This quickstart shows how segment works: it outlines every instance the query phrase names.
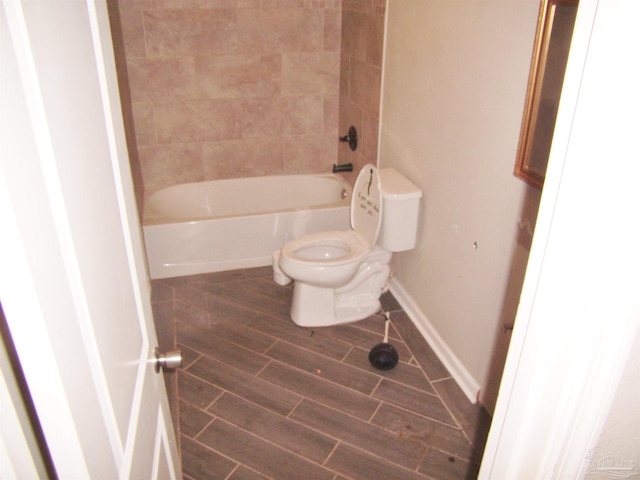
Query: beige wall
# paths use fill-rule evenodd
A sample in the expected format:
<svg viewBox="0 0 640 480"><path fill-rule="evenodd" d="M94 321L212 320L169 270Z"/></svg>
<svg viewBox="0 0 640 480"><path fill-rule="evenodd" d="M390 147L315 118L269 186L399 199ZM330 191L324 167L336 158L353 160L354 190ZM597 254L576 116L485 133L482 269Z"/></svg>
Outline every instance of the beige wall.
<svg viewBox="0 0 640 480"><path fill-rule="evenodd" d="M138 152L147 195L167 185L209 179L305 172L328 172L337 157L341 14L341 0L200 0L154 1L120 0L118 4L121 16Z"/></svg>
<svg viewBox="0 0 640 480"><path fill-rule="evenodd" d="M436 332L450 350L459 367L479 386L482 403L492 412L509 336L501 324L508 324L513 320L525 267L531 235L526 226L535 224L539 192L513 176L513 171L539 4L538 0L462 0L458 1L414 0L393 0L389 6L384 74L380 160L380 166L393 166L422 188L424 193L417 249L395 255L396 278L418 307L421 322Z"/></svg>

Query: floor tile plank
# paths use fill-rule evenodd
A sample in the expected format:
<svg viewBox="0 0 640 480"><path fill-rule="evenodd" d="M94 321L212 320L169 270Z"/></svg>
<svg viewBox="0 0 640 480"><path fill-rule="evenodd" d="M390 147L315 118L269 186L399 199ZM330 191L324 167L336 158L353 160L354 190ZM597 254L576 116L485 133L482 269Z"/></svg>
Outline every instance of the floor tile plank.
<svg viewBox="0 0 640 480"><path fill-rule="evenodd" d="M241 464L228 478L228 480L269 480L268 478L242 465Z"/></svg>
<svg viewBox="0 0 640 480"><path fill-rule="evenodd" d="M370 422L411 440L465 459L471 458L471 446L459 428L444 424L425 417L391 405L383 403Z"/></svg>
<svg viewBox="0 0 640 480"><path fill-rule="evenodd" d="M337 441L288 418L257 406L239 397L229 394L225 394L215 401L207 411L238 427L290 451L321 464L328 456L336 445Z"/></svg>
<svg viewBox="0 0 640 480"><path fill-rule="evenodd" d="M183 469L184 473L195 480L218 480L227 476L236 468L236 463L195 441L183 435L181 441L181 448Z"/></svg>
<svg viewBox="0 0 640 480"><path fill-rule="evenodd" d="M296 346L289 343L278 341L275 345L266 352L265 355L281 362L341 385L368 395L374 390L380 380L379 376L366 372L354 371L354 367L308 350Z"/></svg>
<svg viewBox="0 0 640 480"><path fill-rule="evenodd" d="M177 322L177 339L179 343L189 345L204 355L218 360L248 373L254 374L264 368L269 361L267 357L236 344L230 342L225 338L218 336L217 332L222 329L218 326L208 329L204 329L188 325L181 322ZM255 347L259 349L268 348L273 340L262 342L257 339L252 343L249 338L246 340L240 339L238 335L231 335L222 331L221 334L227 337L233 337L237 340Z"/></svg>
<svg viewBox="0 0 640 480"><path fill-rule="evenodd" d="M181 400L180 403L180 412L181 414L179 420L180 428L180 432L192 438L196 436L213 420L213 416L204 411L199 409L191 404Z"/></svg>
<svg viewBox="0 0 640 480"><path fill-rule="evenodd" d="M207 357L203 357L189 367L188 372L222 389L235 394L261 406L283 415L289 414L301 400L300 396L286 389L232 367L223 363Z"/></svg>
<svg viewBox="0 0 640 480"><path fill-rule="evenodd" d="M269 335L271 335L285 341L313 351L334 359L340 360L346 356L352 347L349 343L320 335L316 335L315 329L309 329L296 326L293 322L287 323L275 320L265 316L253 319L246 325L249 327Z"/></svg>
<svg viewBox="0 0 640 480"><path fill-rule="evenodd" d="M221 420L217 419L208 426L196 439L202 443L226 456L231 456L244 465L268 477L275 479L286 479L333 480L334 474L321 466L306 460L282 448L265 441L230 424Z"/></svg>
<svg viewBox="0 0 640 480"><path fill-rule="evenodd" d="M223 391L219 388L191 374L184 370L178 371L178 387L180 399L186 401L203 410L211 404L217 397L221 395Z"/></svg>
<svg viewBox="0 0 640 480"><path fill-rule="evenodd" d="M233 282L212 284L201 287L208 293L222 299L226 302L231 302L239 304L246 308L265 313L277 313L283 315L289 312L290 305L282 302L273 301L268 294L248 288L243 288L243 283L237 281Z"/></svg>
<svg viewBox="0 0 640 480"><path fill-rule="evenodd" d="M327 467L353 479L360 480L382 479L387 480L427 480L428 478L416 472L396 466L377 456L369 454L350 445L341 443L335 450L326 464Z"/></svg>
<svg viewBox="0 0 640 480"><path fill-rule="evenodd" d="M471 404L468 399L461 389L453 379L446 379L440 381L434 382L434 387L455 417L460 425L467 438L472 444L476 446L474 458L479 462L483 452L491 422L491 418L483 407L479 404Z"/></svg>
<svg viewBox="0 0 640 480"><path fill-rule="evenodd" d="M181 369L186 369L187 367L201 356L201 353L191 349L187 346L178 342L177 341L177 346L181 351L182 358L182 362Z"/></svg>
<svg viewBox="0 0 640 480"><path fill-rule="evenodd" d="M437 480L472 480L477 478L479 469L479 465L477 465L441 452L437 450L429 450L427 453L418 471Z"/></svg>
<svg viewBox="0 0 640 480"><path fill-rule="evenodd" d="M391 318L396 329L407 346L411 351L419 364L431 382L435 380L450 377L449 373L430 346L425 341L421 334L408 316L404 311L400 311L392 313Z"/></svg>
<svg viewBox="0 0 640 480"><path fill-rule="evenodd" d="M259 374L260 378L287 389L305 397L310 397L325 405L333 407L341 411L366 420L370 418L378 407L380 402L372 398L329 382L321 378L300 371L282 364L274 362L270 364Z"/></svg>
<svg viewBox="0 0 640 480"><path fill-rule="evenodd" d="M384 429L314 402L305 400L292 412L291 417L319 431L373 454L410 469L415 470L420 464L426 450L425 446L417 442L412 441L406 438L401 438L396 434Z"/></svg>
<svg viewBox="0 0 640 480"><path fill-rule="evenodd" d="M291 285L287 286L281 286L275 283L271 277L269 278L262 278L254 282L247 283L248 288L255 292L268 297L272 300L283 303L288 309L291 304L293 289Z"/></svg>
<svg viewBox="0 0 640 480"><path fill-rule="evenodd" d="M439 397L435 396L387 379L383 379L373 393L373 397L386 402L451 425L457 426L455 422Z"/></svg>

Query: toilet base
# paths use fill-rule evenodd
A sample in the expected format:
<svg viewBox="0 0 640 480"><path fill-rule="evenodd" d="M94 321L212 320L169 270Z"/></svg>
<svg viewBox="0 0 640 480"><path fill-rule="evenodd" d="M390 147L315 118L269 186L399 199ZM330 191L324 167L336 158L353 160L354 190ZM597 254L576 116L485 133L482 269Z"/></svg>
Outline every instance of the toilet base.
<svg viewBox="0 0 640 480"><path fill-rule="evenodd" d="M389 262L391 254L379 248L372 256L376 261L363 263L354 278L346 285L336 289L332 288L314 286L295 280L290 314L292 319L297 325L305 327L316 327L336 325L353 322L364 319L380 310L381 306L379 298L390 274Z"/></svg>
<svg viewBox="0 0 640 480"><path fill-rule="evenodd" d="M295 281L291 306L290 311L291 318L297 325L305 327L333 324L333 320L335 316L333 305L333 289L314 286Z"/></svg>
<svg viewBox="0 0 640 480"><path fill-rule="evenodd" d="M295 282L290 314L293 321L298 325L304 327L316 327L336 325L358 321L366 318L380 310L380 300L372 295L361 294L356 298L350 296L350 301L340 302L336 297L335 290L328 288L317 287L301 283Z"/></svg>

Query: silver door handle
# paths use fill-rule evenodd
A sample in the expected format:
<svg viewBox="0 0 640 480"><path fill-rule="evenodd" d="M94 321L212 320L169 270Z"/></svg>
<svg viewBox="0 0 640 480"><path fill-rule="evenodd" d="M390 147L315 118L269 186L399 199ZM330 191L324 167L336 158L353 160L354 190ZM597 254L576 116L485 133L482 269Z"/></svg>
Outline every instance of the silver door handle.
<svg viewBox="0 0 640 480"><path fill-rule="evenodd" d="M162 354L157 346L155 349L155 370L158 374L162 368L163 372L174 370L181 367L182 363L182 357L180 349L172 350Z"/></svg>

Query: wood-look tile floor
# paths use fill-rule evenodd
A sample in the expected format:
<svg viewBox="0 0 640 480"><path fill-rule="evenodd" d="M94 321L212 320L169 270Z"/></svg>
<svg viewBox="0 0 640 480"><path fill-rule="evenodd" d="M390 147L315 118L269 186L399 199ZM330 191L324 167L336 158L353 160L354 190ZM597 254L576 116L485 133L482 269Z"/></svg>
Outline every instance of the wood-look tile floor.
<svg viewBox="0 0 640 480"><path fill-rule="evenodd" d="M292 289L274 284L269 267L153 281L154 313L171 321L184 358L183 367L178 373L179 426L184 477L192 480L207 479L386 479L475 479L490 421L483 408L469 402L390 293L383 294L383 308L391 313L390 341L399 352L400 362L392 371L377 371L368 362L369 349L384 339L384 317L375 315L353 324L321 328L300 328L291 321L288 313Z"/></svg>

